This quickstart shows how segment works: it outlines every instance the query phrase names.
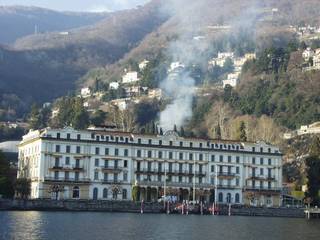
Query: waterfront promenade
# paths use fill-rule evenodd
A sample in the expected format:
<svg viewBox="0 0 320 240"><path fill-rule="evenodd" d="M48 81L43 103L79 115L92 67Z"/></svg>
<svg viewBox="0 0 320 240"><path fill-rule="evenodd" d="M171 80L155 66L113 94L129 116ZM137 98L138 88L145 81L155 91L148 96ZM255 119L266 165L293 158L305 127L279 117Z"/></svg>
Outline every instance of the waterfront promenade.
<svg viewBox="0 0 320 240"><path fill-rule="evenodd" d="M116 212L141 213L141 209L145 213L165 213L163 203L145 203L129 201L103 201L81 200L62 200L58 201L54 200L0 200L0 210L5 210L28 211L32 210L39 211L86 211L109 212ZM304 218L304 209L300 208L278 208L256 207L248 207L240 205L232 205L229 212L229 205L219 205L216 214L221 215L230 215L228 214L239 216L254 216L277 217L281 217ZM170 205L170 214L182 214L180 209L176 209L177 205ZM190 214L201 214L200 207L197 205L193 206L193 210L188 213ZM208 206L204 205L202 213L205 215L212 214Z"/></svg>

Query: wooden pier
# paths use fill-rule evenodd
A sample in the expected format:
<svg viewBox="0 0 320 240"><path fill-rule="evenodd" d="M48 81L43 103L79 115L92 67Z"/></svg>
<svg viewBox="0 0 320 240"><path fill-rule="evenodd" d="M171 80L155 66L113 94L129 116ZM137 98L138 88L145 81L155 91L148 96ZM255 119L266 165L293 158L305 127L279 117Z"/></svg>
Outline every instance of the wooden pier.
<svg viewBox="0 0 320 240"><path fill-rule="evenodd" d="M305 213L306 218L308 219L315 218L319 218L320 220L320 209L318 208L309 208L304 211Z"/></svg>

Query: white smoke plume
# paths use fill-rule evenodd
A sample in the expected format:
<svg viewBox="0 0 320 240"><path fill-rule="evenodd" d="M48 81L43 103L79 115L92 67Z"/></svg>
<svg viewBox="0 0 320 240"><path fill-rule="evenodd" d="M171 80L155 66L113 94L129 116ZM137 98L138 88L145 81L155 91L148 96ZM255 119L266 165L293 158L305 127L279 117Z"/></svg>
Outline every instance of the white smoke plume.
<svg viewBox="0 0 320 240"><path fill-rule="evenodd" d="M178 127L182 126L186 119L190 118L192 115L192 100L193 98L195 81L186 73L176 78L171 78L169 77L162 82L161 87L169 96L173 98L172 103L167 106L164 111L161 112L160 117L160 126L165 130L172 130L174 125Z"/></svg>
<svg viewBox="0 0 320 240"><path fill-rule="evenodd" d="M172 59L173 62L179 62L187 67L191 66L198 63L197 54L202 47L203 42L193 40L194 32L197 32L199 28L195 23L195 19L190 19L195 6L195 4L189 2L186 6L185 1L175 0L168 0L163 9L168 14L174 15L177 22L180 27L180 31L176 32L177 36L176 40L171 43L166 53L169 59ZM181 72L170 74L160 85L161 89L173 100L160 114L160 127L165 131L173 129L175 124L178 127L183 126L186 121L192 117L192 103L195 91L195 80L190 75L186 69Z"/></svg>
<svg viewBox="0 0 320 240"><path fill-rule="evenodd" d="M191 67L195 65L207 65L208 59L200 53L205 53L212 43L212 39L216 38L219 34L212 34L207 31L209 25L219 25L220 20L224 18L223 24L228 25L232 27L232 32L236 33L243 30L242 28L251 29L258 19L258 13L257 9L262 8L259 0L248 0L251 4L246 3L245 1L221 0L165 0L162 11L167 15L172 16L170 24L175 25L175 40L171 42L169 47L166 53L168 58L174 62L178 61L187 67ZM179 127L184 125L188 119L192 118L192 104L195 91L195 81L190 75L187 68L183 73L174 77L169 76L168 78L163 80L159 87L173 100L160 114L160 126L165 130L172 130L175 125ZM234 15L230 14L234 9L233 2L236 2L239 8Z"/></svg>

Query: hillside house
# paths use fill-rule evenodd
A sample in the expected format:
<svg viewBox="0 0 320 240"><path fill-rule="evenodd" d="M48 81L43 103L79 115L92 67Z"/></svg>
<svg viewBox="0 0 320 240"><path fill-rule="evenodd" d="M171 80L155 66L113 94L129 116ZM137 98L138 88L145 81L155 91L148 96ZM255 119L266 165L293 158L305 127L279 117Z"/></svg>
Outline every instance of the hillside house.
<svg viewBox="0 0 320 240"><path fill-rule="evenodd" d="M179 62L172 62L168 71L169 73L182 70L185 68L185 65Z"/></svg>
<svg viewBox="0 0 320 240"><path fill-rule="evenodd" d="M162 89L156 88L158 89L150 89L148 92L148 98L157 98L159 100L161 99L163 95L162 93Z"/></svg>
<svg viewBox="0 0 320 240"><path fill-rule="evenodd" d="M303 57L305 61L309 61L309 59L313 57L315 53L315 51L309 47L307 49L303 51L302 56Z"/></svg>
<svg viewBox="0 0 320 240"><path fill-rule="evenodd" d="M142 71L146 68L149 63L149 61L145 59L139 64L139 68L141 72Z"/></svg>
<svg viewBox="0 0 320 240"><path fill-rule="evenodd" d="M223 88L224 88L228 85L230 85L232 87L236 87L239 82L239 80L240 72L233 72L235 73L228 74L227 79L225 80L223 80Z"/></svg>
<svg viewBox="0 0 320 240"><path fill-rule="evenodd" d="M89 87L84 87L86 88L82 88L81 91L81 96L85 98L90 96L91 95L91 91Z"/></svg>
<svg viewBox="0 0 320 240"><path fill-rule="evenodd" d="M119 83L117 82L111 82L109 85L109 89L117 90L119 87Z"/></svg>
<svg viewBox="0 0 320 240"><path fill-rule="evenodd" d="M132 72L128 72L122 77L122 81L125 85L125 83L132 83L136 82L140 80L138 77L138 72L134 71L130 71Z"/></svg>
<svg viewBox="0 0 320 240"><path fill-rule="evenodd" d="M320 134L320 122L315 122L315 123L308 125L302 125L298 131L297 129L297 133L298 135L311 134Z"/></svg>

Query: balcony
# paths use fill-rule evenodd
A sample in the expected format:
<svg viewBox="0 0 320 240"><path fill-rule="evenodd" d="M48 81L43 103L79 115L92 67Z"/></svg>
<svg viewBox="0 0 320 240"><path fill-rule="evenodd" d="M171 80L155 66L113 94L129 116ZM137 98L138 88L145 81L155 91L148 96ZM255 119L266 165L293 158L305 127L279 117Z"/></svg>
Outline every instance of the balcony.
<svg viewBox="0 0 320 240"><path fill-rule="evenodd" d="M218 177L221 178L234 178L236 175L236 173L228 172L218 172Z"/></svg>
<svg viewBox="0 0 320 240"><path fill-rule="evenodd" d="M218 183L217 188L222 189L233 189L240 188L240 186L228 184L224 185L226 184L219 184Z"/></svg>
<svg viewBox="0 0 320 240"><path fill-rule="evenodd" d="M282 189L280 188L264 187L257 187L247 186L242 190L247 191L256 192L260 192L264 193L262 192L273 193L280 193Z"/></svg>
<svg viewBox="0 0 320 240"><path fill-rule="evenodd" d="M53 166L49 169L56 170L62 170L63 168L64 167L59 165L55 165Z"/></svg>
<svg viewBox="0 0 320 240"><path fill-rule="evenodd" d="M166 185L166 187L181 188L193 188L194 184L192 183L174 182L168 182L167 180ZM157 181L138 181L138 185L141 186L159 187L164 187L164 183L162 180L161 182ZM195 186L197 188L214 188L214 185L205 183L200 183L202 184L196 183Z"/></svg>
<svg viewBox="0 0 320 240"><path fill-rule="evenodd" d="M88 178L72 178L68 177L70 178L58 177L59 178L51 177L46 177L43 179L47 182L53 182L70 183L89 183L90 181L90 179Z"/></svg>
<svg viewBox="0 0 320 240"><path fill-rule="evenodd" d="M122 170L122 168L118 166L103 166L101 167L102 171L107 172L121 172Z"/></svg>
<svg viewBox="0 0 320 240"><path fill-rule="evenodd" d="M81 171L84 171L84 167L80 165L66 165L60 166L62 165L55 165L51 167L50 166L49 170L54 171L79 171L77 172Z"/></svg>
<svg viewBox="0 0 320 240"><path fill-rule="evenodd" d="M103 181L102 179L102 183L105 184L120 185L124 183L123 181L117 180L108 180L104 179Z"/></svg>
<svg viewBox="0 0 320 240"><path fill-rule="evenodd" d="M75 171L84 171L84 167L79 165L72 165L72 169Z"/></svg>
<svg viewBox="0 0 320 240"><path fill-rule="evenodd" d="M249 175L247 179L260 180L276 181L275 180L275 176L271 175L266 176L264 175L250 174L252 175Z"/></svg>

